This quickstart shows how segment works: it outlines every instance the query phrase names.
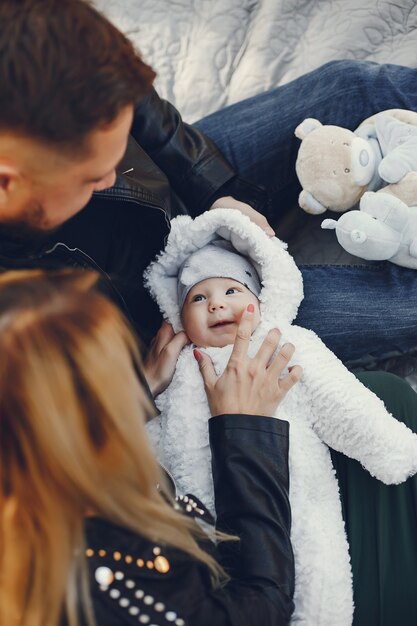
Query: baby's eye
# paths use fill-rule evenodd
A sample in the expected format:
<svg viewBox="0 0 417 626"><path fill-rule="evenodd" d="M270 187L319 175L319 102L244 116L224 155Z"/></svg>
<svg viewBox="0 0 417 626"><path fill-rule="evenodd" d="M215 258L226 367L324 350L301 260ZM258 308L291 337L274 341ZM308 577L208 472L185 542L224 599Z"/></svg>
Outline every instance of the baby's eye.
<svg viewBox="0 0 417 626"><path fill-rule="evenodd" d="M192 302L199 302L204 300L205 299L203 295L201 294L197 294L192 298Z"/></svg>
<svg viewBox="0 0 417 626"><path fill-rule="evenodd" d="M226 295L230 295L236 293L237 291L237 289L233 287L234 288L228 288L226 292Z"/></svg>

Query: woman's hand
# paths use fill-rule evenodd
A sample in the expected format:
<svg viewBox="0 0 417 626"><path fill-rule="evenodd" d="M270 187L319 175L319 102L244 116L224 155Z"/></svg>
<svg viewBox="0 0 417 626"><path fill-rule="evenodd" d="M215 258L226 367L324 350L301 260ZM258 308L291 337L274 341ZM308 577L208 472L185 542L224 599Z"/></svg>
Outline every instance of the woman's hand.
<svg viewBox="0 0 417 626"><path fill-rule="evenodd" d="M166 389L172 379L179 355L183 347L189 343L187 335L182 331L175 334L173 328L168 322L164 321L152 342L148 353L144 361L144 374L151 391L154 397Z"/></svg>
<svg viewBox="0 0 417 626"><path fill-rule="evenodd" d="M227 414L244 414L269 416L274 415L277 407L287 393L300 378L303 369L297 365L293 366L285 376L280 377L294 353L294 346L288 343L283 346L277 355L274 354L279 344L281 333L275 329L270 331L264 340L257 354L251 359L247 354L252 329L251 316L254 314L250 304L241 319L233 349L227 366L220 378L216 374L210 357L198 350L194 351L204 382L210 408L212 415Z"/></svg>
<svg viewBox="0 0 417 626"><path fill-rule="evenodd" d="M265 217L246 203L237 200L231 196L225 196L217 199L209 209L220 208L231 208L239 210L242 213L247 216L256 224L263 229L268 236L273 237L275 236L275 231L270 225Z"/></svg>

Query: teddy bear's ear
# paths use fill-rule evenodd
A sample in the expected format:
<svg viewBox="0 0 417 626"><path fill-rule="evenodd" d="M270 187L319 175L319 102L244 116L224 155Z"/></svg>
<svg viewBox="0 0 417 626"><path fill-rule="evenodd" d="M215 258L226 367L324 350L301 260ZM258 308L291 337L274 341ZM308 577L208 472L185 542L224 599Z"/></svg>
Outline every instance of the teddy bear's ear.
<svg viewBox="0 0 417 626"><path fill-rule="evenodd" d="M409 248L410 256L417 258L417 238L414 238L410 245L410 250Z"/></svg>
<svg viewBox="0 0 417 626"><path fill-rule="evenodd" d="M328 209L320 203L310 192L303 190L299 195L298 201L300 207L304 209L307 213L314 214L320 214L326 211Z"/></svg>
<svg viewBox="0 0 417 626"><path fill-rule="evenodd" d="M330 229L328 230L336 229L337 225L337 221L333 219L325 219L321 224L321 228L324 229Z"/></svg>
<svg viewBox="0 0 417 626"><path fill-rule="evenodd" d="M294 132L296 137L302 140L311 132L322 125L320 121L314 118L307 118L297 126Z"/></svg>

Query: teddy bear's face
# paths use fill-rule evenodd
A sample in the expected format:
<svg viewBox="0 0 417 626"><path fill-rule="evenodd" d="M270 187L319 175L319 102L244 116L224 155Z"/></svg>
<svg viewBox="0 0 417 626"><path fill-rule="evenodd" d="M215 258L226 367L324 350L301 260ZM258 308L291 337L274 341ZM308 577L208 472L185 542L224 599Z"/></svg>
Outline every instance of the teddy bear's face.
<svg viewBox="0 0 417 626"><path fill-rule="evenodd" d="M300 196L300 206L309 212L319 213L329 209L335 211L344 211L356 205L367 187L375 172L375 156L368 142L346 129L334 126L325 126L319 125L304 136L297 134L303 139L299 151L296 166L296 171L303 188L303 192Z"/></svg>

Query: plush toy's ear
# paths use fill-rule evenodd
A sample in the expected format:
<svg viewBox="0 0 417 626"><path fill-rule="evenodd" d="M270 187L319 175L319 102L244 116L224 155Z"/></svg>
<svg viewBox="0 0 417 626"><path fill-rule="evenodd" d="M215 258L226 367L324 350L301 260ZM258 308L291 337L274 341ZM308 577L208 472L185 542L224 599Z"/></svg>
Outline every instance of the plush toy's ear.
<svg viewBox="0 0 417 626"><path fill-rule="evenodd" d="M322 125L320 121L314 118L307 118L297 126L294 132L296 137L302 140L311 132Z"/></svg>
<svg viewBox="0 0 417 626"><path fill-rule="evenodd" d="M410 256L417 258L417 238L414 238L410 245L410 250L409 248Z"/></svg>
<svg viewBox="0 0 417 626"><path fill-rule="evenodd" d="M325 219L321 224L321 228L324 229L330 229L328 230L336 229L337 221L333 219Z"/></svg>
<svg viewBox="0 0 417 626"><path fill-rule="evenodd" d="M317 200L314 197L310 192L303 190L300 194L298 199L300 207L304 209L307 213L314 214L320 214L328 210Z"/></svg>

